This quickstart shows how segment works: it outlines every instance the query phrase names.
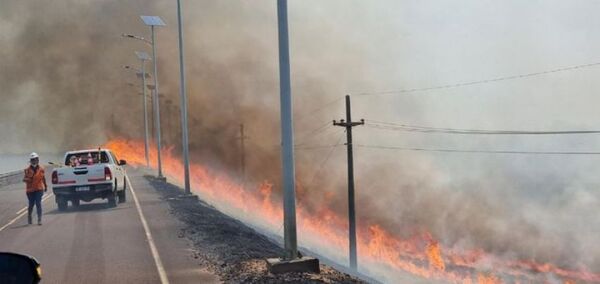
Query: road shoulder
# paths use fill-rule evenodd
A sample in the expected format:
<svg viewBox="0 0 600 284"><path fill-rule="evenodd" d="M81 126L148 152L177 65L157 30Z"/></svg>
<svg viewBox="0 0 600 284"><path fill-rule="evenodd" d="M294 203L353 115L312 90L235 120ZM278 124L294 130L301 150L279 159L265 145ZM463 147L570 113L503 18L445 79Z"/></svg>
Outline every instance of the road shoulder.
<svg viewBox="0 0 600 284"><path fill-rule="evenodd" d="M199 264L218 276L224 283L280 283L284 282L303 283L366 283L349 275L338 271L321 263L321 274L301 273L291 273L275 275L267 272L265 259L276 256L283 255L283 249L273 241L237 220L219 211L202 201L176 198L183 192L181 188L158 180L150 176L144 176L147 180L170 206L170 212L178 218L184 225L180 228L179 237L187 239L192 242L194 249L193 253Z"/></svg>
<svg viewBox="0 0 600 284"><path fill-rule="evenodd" d="M161 264L156 266L158 270L165 269L167 281L162 283L220 283L219 278L214 274L202 267L194 257L193 251L191 248L192 244L179 233L185 225L170 213L169 204L161 201L162 197L154 189L147 179L142 176L141 173L135 170L128 170L131 187L129 193L134 190L141 207L142 212L148 225L149 231ZM130 195L127 202L134 202L133 197ZM152 250L150 242L148 243L149 249Z"/></svg>

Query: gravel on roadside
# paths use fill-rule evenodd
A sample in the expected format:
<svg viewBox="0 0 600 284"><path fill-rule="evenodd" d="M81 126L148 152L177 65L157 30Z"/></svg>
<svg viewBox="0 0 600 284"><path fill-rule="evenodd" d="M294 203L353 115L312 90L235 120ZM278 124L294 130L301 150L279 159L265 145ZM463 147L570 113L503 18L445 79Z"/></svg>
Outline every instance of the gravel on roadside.
<svg viewBox="0 0 600 284"><path fill-rule="evenodd" d="M193 257L203 267L218 275L223 283L367 283L321 263L321 274L303 273L272 274L267 271L265 259L283 255L284 251L279 245L245 224L219 211L210 205L200 200L176 198L183 193L181 188L171 184L162 182L151 176L145 176L153 186L170 205L170 211L184 224L178 233L180 238L187 238L193 245Z"/></svg>

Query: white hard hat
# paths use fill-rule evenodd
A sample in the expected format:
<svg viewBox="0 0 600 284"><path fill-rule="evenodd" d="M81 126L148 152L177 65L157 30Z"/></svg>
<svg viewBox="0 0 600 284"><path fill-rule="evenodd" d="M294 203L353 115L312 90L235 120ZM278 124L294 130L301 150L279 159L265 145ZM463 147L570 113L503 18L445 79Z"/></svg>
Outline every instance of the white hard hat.
<svg viewBox="0 0 600 284"><path fill-rule="evenodd" d="M30 155L30 159L40 158L39 157L39 156L36 152L32 152Z"/></svg>

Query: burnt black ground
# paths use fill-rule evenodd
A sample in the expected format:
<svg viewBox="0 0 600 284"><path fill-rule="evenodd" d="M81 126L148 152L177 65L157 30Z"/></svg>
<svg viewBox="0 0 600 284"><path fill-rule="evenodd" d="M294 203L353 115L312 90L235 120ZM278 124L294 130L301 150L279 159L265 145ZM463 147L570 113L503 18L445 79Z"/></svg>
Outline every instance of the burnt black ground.
<svg viewBox="0 0 600 284"><path fill-rule="evenodd" d="M219 211L207 203L190 199L180 199L176 198L183 193L182 189L171 184L162 182L150 176L145 176L153 187L169 202L172 213L184 224L179 233L179 237L189 239L194 247L194 257L198 260L199 264L220 277L221 281L229 283L367 283L321 263L321 274L299 273L291 273L275 275L270 273L266 270L265 259L283 255L283 249L276 243L245 224Z"/></svg>

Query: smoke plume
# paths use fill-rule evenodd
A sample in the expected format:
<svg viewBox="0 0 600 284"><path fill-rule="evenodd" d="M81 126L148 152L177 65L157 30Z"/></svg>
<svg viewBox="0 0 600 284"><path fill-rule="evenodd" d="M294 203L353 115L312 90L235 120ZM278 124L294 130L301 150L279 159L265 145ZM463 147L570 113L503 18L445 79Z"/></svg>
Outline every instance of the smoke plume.
<svg viewBox="0 0 600 284"><path fill-rule="evenodd" d="M531 72L593 62L594 47L600 40L589 28L600 20L589 12L595 4L533 3L502 1L493 4L472 0L456 5L401 1L304 1L290 1L290 27L299 201L316 210L324 205L342 215L346 214L346 163L343 130L326 124L344 117L342 96L375 91L424 87ZM160 15L169 26L157 30L157 40L163 142L180 151L178 62L175 1L144 1L90 0L18 1L2 0L0 11L0 153L56 152L83 147L96 147L112 137L142 138L141 83L132 71L121 68L122 64L140 67L133 50L152 51L144 43L119 36L124 32L151 38L149 31L138 15ZM480 249L507 258L547 262L573 269L586 268L600 274L600 218L596 218L600 202L598 170L594 157L493 155L415 152L355 147L358 223L378 223L389 231L405 237L427 230L445 246L457 249ZM240 174L239 125L244 124L246 136L246 179L252 182L273 181L277 190L280 177L279 138L279 102L276 11L275 1L183 1L192 160L233 175ZM597 116L597 69L592 68L506 82L397 95L353 95L353 117L410 124L483 129L592 129ZM356 145L505 150L598 150L598 137L580 135L569 137L475 137L406 133L357 126L354 131Z"/></svg>

